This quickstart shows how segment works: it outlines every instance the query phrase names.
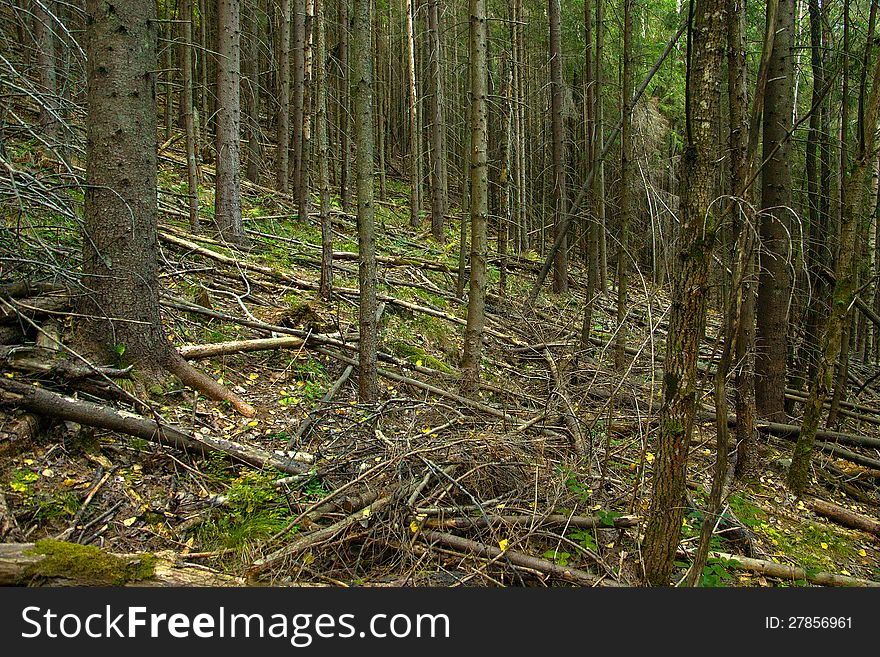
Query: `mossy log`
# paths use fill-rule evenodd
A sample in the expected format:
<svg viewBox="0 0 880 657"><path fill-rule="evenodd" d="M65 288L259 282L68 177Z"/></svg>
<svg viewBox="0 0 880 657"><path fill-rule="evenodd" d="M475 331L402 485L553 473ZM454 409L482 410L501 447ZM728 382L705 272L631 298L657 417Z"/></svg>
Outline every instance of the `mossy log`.
<svg viewBox="0 0 880 657"><path fill-rule="evenodd" d="M0 586L138 586L142 587L185 586L243 586L242 579L179 563L174 552L126 554L112 554L93 546L59 541L46 540L33 543L16 543L0 544Z"/></svg>

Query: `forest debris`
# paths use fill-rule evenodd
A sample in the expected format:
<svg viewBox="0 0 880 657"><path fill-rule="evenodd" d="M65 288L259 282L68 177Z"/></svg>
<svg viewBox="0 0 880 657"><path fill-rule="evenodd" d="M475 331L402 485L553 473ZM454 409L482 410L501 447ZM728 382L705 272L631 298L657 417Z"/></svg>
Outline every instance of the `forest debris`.
<svg viewBox="0 0 880 657"><path fill-rule="evenodd" d="M0 378L0 406L10 405L61 419L131 435L162 444L170 444L180 449L199 452L218 451L259 468L269 466L290 474L301 474L309 470L310 466L296 461L286 455L268 453L263 450L224 439L203 435L191 435L167 424L135 414L83 400L79 400L34 386Z"/></svg>
<svg viewBox="0 0 880 657"><path fill-rule="evenodd" d="M538 526L555 525L578 528L626 528L638 526L639 520L638 516L625 516L607 517L597 516L587 517L558 514L552 514L547 516L533 515L508 515L504 516L488 515L488 521L493 525L533 525ZM457 517L456 518L428 519L423 522L422 526L427 529L457 529L461 530L487 527L487 517Z"/></svg>
<svg viewBox="0 0 880 657"><path fill-rule="evenodd" d="M284 337L245 340L192 345L178 346L178 351L185 360L193 360L256 351L294 348L303 346L306 342L300 337Z"/></svg>
<svg viewBox="0 0 880 657"><path fill-rule="evenodd" d="M728 568L744 570L772 577L788 580L804 580L810 583L824 586L857 587L880 587L880 582L825 572L812 572L796 566L787 565L765 560L740 556L721 552L709 552L709 558L725 560Z"/></svg>
<svg viewBox="0 0 880 657"><path fill-rule="evenodd" d="M472 553L495 560L502 558L514 565L538 571L559 579L586 586L619 586L616 581L591 574L581 570L565 566L560 566L548 560L528 555L514 550L488 545L439 531L418 531L416 538L429 544L438 543L443 544L458 550Z"/></svg>
<svg viewBox="0 0 880 657"><path fill-rule="evenodd" d="M804 501L808 508L819 515L828 518L837 523L848 527L864 531L880 537L880 521L876 520L835 504L816 498Z"/></svg>
<svg viewBox="0 0 880 657"><path fill-rule="evenodd" d="M175 554L171 552L128 554L112 554L96 547L58 541L45 540L34 543L12 543L0 544L0 585L25 586L41 585L58 586L138 586L142 587L165 586L242 586L242 578L225 575L203 568L186 567L178 562Z"/></svg>
<svg viewBox="0 0 880 657"><path fill-rule="evenodd" d="M359 522L366 522L390 503L392 495L385 495L342 519L332 525L304 534L297 534L296 538L289 544L262 558L255 561L247 571L248 576L257 575L280 561L291 557L332 538L349 527Z"/></svg>

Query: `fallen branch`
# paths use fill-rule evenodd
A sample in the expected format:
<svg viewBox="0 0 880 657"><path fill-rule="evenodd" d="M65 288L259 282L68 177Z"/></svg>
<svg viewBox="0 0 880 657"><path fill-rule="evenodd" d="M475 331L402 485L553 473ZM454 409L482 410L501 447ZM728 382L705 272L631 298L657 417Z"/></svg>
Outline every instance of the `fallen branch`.
<svg viewBox="0 0 880 657"><path fill-rule="evenodd" d="M824 572L812 573L799 567L777 563L770 561L719 552L710 552L708 557L728 561L728 567L740 570L744 570L772 577L788 580L804 580L810 583L824 586L859 587L880 587L880 582Z"/></svg>
<svg viewBox="0 0 880 657"><path fill-rule="evenodd" d="M614 586L618 583L578 569L560 566L548 560L528 555L510 549L502 550L498 547L488 545L439 531L419 531L415 537L429 544L440 543L458 550L469 552L492 559L502 557L514 565L532 569L563 580L586 586L596 586L601 584L607 586Z"/></svg>
<svg viewBox="0 0 880 657"><path fill-rule="evenodd" d="M257 575L282 560L292 557L305 550L331 539L338 534L357 522L368 519L386 507L391 502L391 495L386 495L328 527L323 528L304 534L298 534L294 541L274 552L254 562L247 571L248 576Z"/></svg>
<svg viewBox="0 0 880 657"><path fill-rule="evenodd" d="M194 345L190 345L178 347L178 351L185 360L193 360L256 351L295 348L303 346L306 342L301 337L286 337L244 340Z"/></svg>
<svg viewBox="0 0 880 657"><path fill-rule="evenodd" d="M817 514L830 519L839 524L870 533L876 536L880 537L880 521L868 517L832 503L818 499L805 500L807 507Z"/></svg>
<svg viewBox="0 0 880 657"><path fill-rule="evenodd" d="M0 405L26 409L36 413L122 433L162 444L169 444L179 449L204 453L211 451L218 451L259 468L269 466L290 474L301 474L310 469L308 465L296 462L290 456L268 453L263 450L224 439L203 435L192 435L156 420L113 408L74 398L0 377Z"/></svg>
<svg viewBox="0 0 880 657"><path fill-rule="evenodd" d="M492 525L527 525L544 526L548 525L563 526L578 528L627 528L637 526L639 521L637 516L622 516L606 519L597 516L591 517L570 516L561 514L555 514L547 516L528 515L510 516L499 516L495 515L487 516ZM456 529L463 530L467 529L486 528L488 523L484 517L457 517L459 518L427 519L421 525L427 529Z"/></svg>

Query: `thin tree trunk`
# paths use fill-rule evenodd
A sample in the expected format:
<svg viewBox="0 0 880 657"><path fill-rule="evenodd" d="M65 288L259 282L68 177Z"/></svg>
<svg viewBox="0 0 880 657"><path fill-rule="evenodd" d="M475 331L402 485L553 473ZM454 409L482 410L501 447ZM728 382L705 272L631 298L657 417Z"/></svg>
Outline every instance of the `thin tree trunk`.
<svg viewBox="0 0 880 657"><path fill-rule="evenodd" d="M315 68L315 101L316 105L315 120L315 129L317 138L320 204L321 243L322 247L321 272L319 293L322 299L329 301L332 294L333 280L332 257L333 253L332 226L330 214L329 148L327 111L326 52L324 16L324 0L315 0L315 56L317 64Z"/></svg>
<svg viewBox="0 0 880 657"><path fill-rule="evenodd" d="M431 227L433 239L441 243L445 243L445 217L448 203L444 165L446 155L445 150L445 124L444 120L441 65L441 44L438 0L428 0L428 34L430 43L429 70L431 129L431 194L432 214Z"/></svg>
<svg viewBox="0 0 880 657"><path fill-rule="evenodd" d="M184 128L186 134L187 188L190 228L194 234L200 231L198 184L198 170L196 156L196 150L198 138L194 121L192 39L192 9L191 0L181 0L180 10L182 23L182 43L180 55L182 70L182 90L181 103L183 107Z"/></svg>
<svg viewBox="0 0 880 657"><path fill-rule="evenodd" d="M410 199L410 226L419 227L421 223L420 212L421 198L420 159L420 145L418 125L418 102L415 55L414 20L414 0L406 0L407 71L408 77L409 101L408 107L409 151Z"/></svg>
<svg viewBox="0 0 880 657"><path fill-rule="evenodd" d="M352 49L355 54L352 70L354 89L354 105L356 158L355 163L357 190L360 301L359 306L359 398L362 403L375 403L378 399L376 298L377 292L377 279L373 196L374 172L373 112L372 101L372 38L370 0L354 0L352 28Z"/></svg>
<svg viewBox="0 0 880 657"><path fill-rule="evenodd" d="M469 58L471 113L470 117L471 135L471 189L470 208L471 234L469 299L464 341L464 351L462 363L462 388L467 391L475 389L479 382L485 307L488 205L488 118L487 106L488 78L487 44L488 38L486 0L469 0L470 25L469 38Z"/></svg>
<svg viewBox="0 0 880 657"><path fill-rule="evenodd" d="M240 8L238 0L218 0L218 47L219 59L217 68L218 112L216 124L215 224L221 239L233 244L243 245L249 242L243 230L240 185Z"/></svg>
<svg viewBox="0 0 880 657"><path fill-rule="evenodd" d="M628 234L633 221L631 190L633 184L632 161L632 116L633 76L632 10L633 0L624 0L623 58L621 96L622 121L621 126L621 154L620 197L619 209L620 223L617 236L618 243L617 256L617 321L614 358L616 369L623 370L626 366L627 360L625 349L628 338L628 330L626 324L629 278L629 243Z"/></svg>
<svg viewBox="0 0 880 657"><path fill-rule="evenodd" d="M290 0L280 0L279 11L278 48L278 112L276 122L276 188L283 193L288 193L290 172L289 165L290 135Z"/></svg>
<svg viewBox="0 0 880 657"><path fill-rule="evenodd" d="M561 39L561 7L560 0L549 0L548 14L549 18L549 49L551 84L551 119L553 168L554 238L558 240L563 231L568 218L568 205L566 175L566 149L563 111L564 89ZM553 277L553 292L565 294L568 290L568 252L567 239L563 236L561 245L558 249L554 260Z"/></svg>
<svg viewBox="0 0 880 657"><path fill-rule="evenodd" d="M246 133L248 142L246 176L247 180L254 183L260 183L260 164L262 157L260 121L260 96L259 73L260 68L258 47L259 43L257 0L246 0L243 5L245 10L244 19L245 42L243 59L244 79L244 88Z"/></svg>
<svg viewBox="0 0 880 657"><path fill-rule="evenodd" d="M654 467L653 492L642 549L647 583L657 586L668 585L682 524L688 448L693 427L697 388L696 374L699 345L704 332L707 303L708 273L718 226L718 216L712 205L716 144L713 128L718 110L718 86L721 81L726 29L726 0L695 0L689 59L686 128L687 141L683 157L681 252L682 260L673 290L673 299L664 369L664 402L660 412L659 453Z"/></svg>

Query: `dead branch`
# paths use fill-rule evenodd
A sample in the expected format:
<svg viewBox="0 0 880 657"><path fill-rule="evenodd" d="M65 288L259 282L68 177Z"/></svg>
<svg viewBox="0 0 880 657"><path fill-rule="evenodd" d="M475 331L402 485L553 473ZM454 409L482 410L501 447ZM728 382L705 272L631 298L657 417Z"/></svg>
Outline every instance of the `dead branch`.
<svg viewBox="0 0 880 657"><path fill-rule="evenodd" d="M842 525L870 533L876 536L880 537L880 521L876 520L835 504L819 499L806 500L807 507L817 514L830 519L835 522Z"/></svg>
<svg viewBox="0 0 880 657"><path fill-rule="evenodd" d="M161 444L169 444L179 449L200 453L218 451L259 468L269 466L290 474L301 474L309 470L309 466L298 462L286 454L272 454L256 448L220 438L203 435L192 435L159 421L124 411L73 398L30 385L0 378L0 405L26 409L36 413L130 435Z"/></svg>
<svg viewBox="0 0 880 657"><path fill-rule="evenodd" d="M525 515L513 515L505 516L489 515L488 520L494 525L527 525L544 526L548 525L581 528L627 528L637 526L639 522L638 516L622 516L606 519L597 516L593 517L570 516L559 514L547 515L549 516ZM428 519L423 522L422 526L427 529L457 529L461 530L487 527L486 519L482 517L457 517L459 518Z"/></svg>
<svg viewBox="0 0 880 657"><path fill-rule="evenodd" d="M728 567L736 569L749 571L767 576L789 580L804 580L810 583L825 586L836 586L847 587L851 586L864 587L880 587L880 582L868 580L825 572L813 573L796 566L781 564L770 561L746 557L720 552L710 552L708 557L728 561Z"/></svg>
<svg viewBox="0 0 880 657"><path fill-rule="evenodd" d="M506 559L512 564L532 569L563 580L585 586L617 586L617 582L594 575L578 569L560 566L548 560L532 556L509 549L503 551L498 547L488 545L439 531L421 531L416 534L416 538L429 544L440 543L461 551L469 552L492 559L502 557Z"/></svg>
<svg viewBox="0 0 880 657"><path fill-rule="evenodd" d="M286 349L300 347L305 344L305 340L300 337L286 337L246 340L182 346L177 349L180 354L186 360L202 359L241 353L265 350Z"/></svg>

